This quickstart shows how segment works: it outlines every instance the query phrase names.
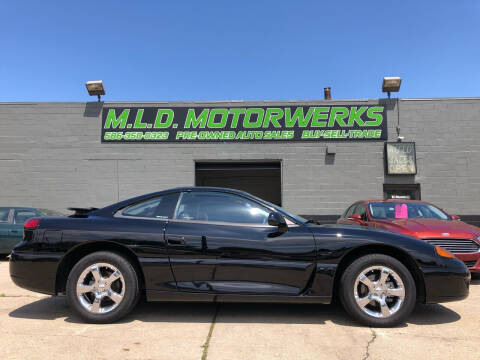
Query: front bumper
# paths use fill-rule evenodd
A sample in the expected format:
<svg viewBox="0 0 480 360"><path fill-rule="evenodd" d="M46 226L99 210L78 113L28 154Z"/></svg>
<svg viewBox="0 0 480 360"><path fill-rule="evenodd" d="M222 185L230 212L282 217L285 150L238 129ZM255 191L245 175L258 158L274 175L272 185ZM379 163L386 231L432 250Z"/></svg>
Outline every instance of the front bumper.
<svg viewBox="0 0 480 360"><path fill-rule="evenodd" d="M18 286L26 289L32 291L51 295L55 295L56 289L56 274L58 265L61 255L48 253L26 253L13 251L10 256L10 262L9 264L11 280Z"/></svg>
<svg viewBox="0 0 480 360"><path fill-rule="evenodd" d="M435 303L440 303L465 299L468 295L471 275L464 263L457 259L445 259L445 266L440 267L424 268L422 269L424 276L426 297L425 302L430 304Z"/></svg>
<svg viewBox="0 0 480 360"><path fill-rule="evenodd" d="M474 253L454 253L454 254L459 260L463 261L469 270L473 273L480 273L480 252L476 252Z"/></svg>

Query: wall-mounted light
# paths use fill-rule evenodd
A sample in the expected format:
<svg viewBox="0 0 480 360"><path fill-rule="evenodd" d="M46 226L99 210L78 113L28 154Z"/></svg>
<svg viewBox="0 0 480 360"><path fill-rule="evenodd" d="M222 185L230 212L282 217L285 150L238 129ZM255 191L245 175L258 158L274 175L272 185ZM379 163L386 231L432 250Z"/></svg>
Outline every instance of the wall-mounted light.
<svg viewBox="0 0 480 360"><path fill-rule="evenodd" d="M90 96L96 96L98 97L98 101L100 101L101 97L101 95L105 95L105 91L102 79L97 81L87 81L86 83L86 87Z"/></svg>
<svg viewBox="0 0 480 360"><path fill-rule="evenodd" d="M382 92L387 92L388 94L388 98L390 98L390 93L393 92L398 92L400 89L401 84L402 80L401 77L384 77L383 79L382 88Z"/></svg>

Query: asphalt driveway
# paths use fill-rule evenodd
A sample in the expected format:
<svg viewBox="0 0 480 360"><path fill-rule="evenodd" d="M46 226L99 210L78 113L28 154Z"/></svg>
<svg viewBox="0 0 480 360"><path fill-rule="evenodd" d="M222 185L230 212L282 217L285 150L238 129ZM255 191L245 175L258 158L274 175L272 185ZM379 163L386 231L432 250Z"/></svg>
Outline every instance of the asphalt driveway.
<svg viewBox="0 0 480 360"><path fill-rule="evenodd" d="M374 329L359 326L351 320L339 306L314 305L252 304L187 304L141 303L132 314L119 323L104 325L84 324L70 312L65 297L51 297L26 291L15 286L9 278L7 261L0 263L0 335L3 359L50 359L55 356L68 359L200 359L218 360L249 359L427 359L480 359L480 335L478 331L480 320L480 280L473 281L469 298L463 301L439 305L419 306L406 324L393 329Z"/></svg>

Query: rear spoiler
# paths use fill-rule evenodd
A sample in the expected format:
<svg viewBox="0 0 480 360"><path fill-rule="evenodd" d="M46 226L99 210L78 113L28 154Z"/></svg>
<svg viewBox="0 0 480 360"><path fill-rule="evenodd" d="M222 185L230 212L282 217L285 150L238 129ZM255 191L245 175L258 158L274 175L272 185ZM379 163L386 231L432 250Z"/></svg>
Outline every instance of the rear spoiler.
<svg viewBox="0 0 480 360"><path fill-rule="evenodd" d="M76 218L81 217L88 217L88 214L93 211L98 210L98 208L91 207L89 208L83 208L71 207L67 209L74 212L75 213L69 216L70 217Z"/></svg>

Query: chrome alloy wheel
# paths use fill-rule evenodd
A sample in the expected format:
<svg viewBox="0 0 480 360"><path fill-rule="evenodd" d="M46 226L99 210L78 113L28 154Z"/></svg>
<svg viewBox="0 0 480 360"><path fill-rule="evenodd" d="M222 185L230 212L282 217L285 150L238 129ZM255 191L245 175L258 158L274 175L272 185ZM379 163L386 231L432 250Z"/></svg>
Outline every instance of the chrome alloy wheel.
<svg viewBox="0 0 480 360"><path fill-rule="evenodd" d="M399 275L393 270L385 266L372 266L363 270L357 278L354 287L354 296L357 304L364 313L377 318L388 318L397 312L401 307L405 298L405 287Z"/></svg>
<svg viewBox="0 0 480 360"><path fill-rule="evenodd" d="M113 265L106 263L97 263L87 267L81 274L77 282L76 289L76 294L79 301L84 308L89 312L98 314L107 313L115 309L123 300L125 292L125 281L123 276L119 270Z"/></svg>

